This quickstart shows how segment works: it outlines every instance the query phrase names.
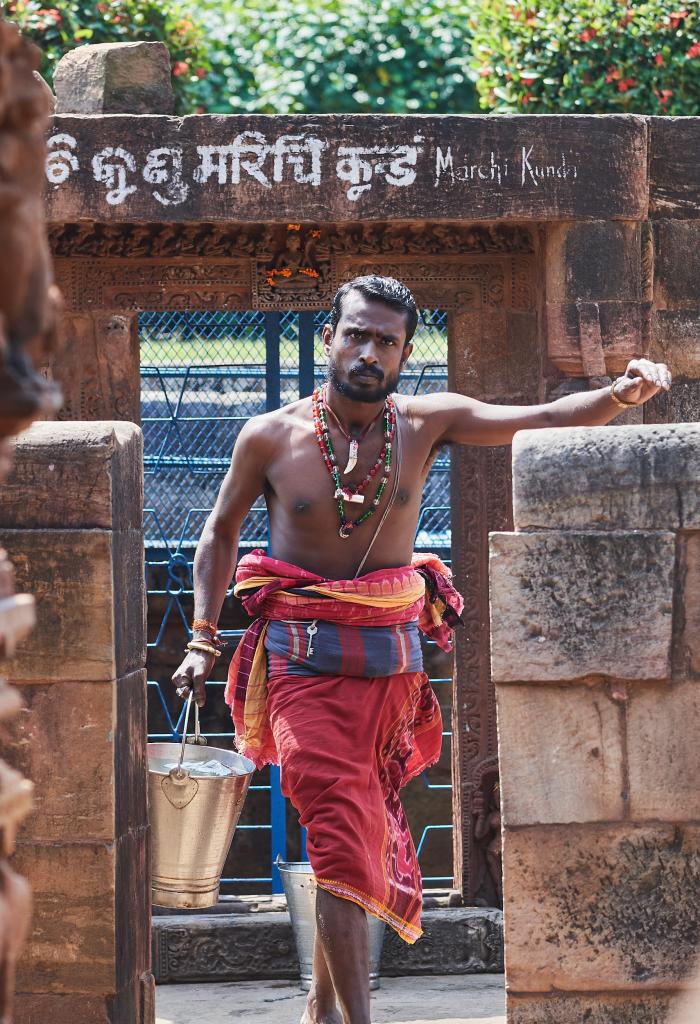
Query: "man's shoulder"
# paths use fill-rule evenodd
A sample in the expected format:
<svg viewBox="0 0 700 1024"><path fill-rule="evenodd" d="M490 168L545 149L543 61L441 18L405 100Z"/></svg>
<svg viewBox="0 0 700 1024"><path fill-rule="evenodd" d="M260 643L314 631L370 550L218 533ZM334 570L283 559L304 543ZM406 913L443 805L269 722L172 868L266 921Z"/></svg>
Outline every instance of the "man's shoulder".
<svg viewBox="0 0 700 1024"><path fill-rule="evenodd" d="M288 429L295 424L307 420L311 423L310 399L299 399L280 408L256 415L247 420L241 431L241 436L250 441L263 440L267 438L279 438L279 432L280 428Z"/></svg>

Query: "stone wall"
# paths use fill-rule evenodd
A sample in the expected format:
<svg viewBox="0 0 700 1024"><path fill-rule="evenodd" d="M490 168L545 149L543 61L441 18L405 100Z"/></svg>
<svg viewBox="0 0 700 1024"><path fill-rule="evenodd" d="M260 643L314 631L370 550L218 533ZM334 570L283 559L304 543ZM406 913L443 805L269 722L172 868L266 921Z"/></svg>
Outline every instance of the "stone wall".
<svg viewBox="0 0 700 1024"><path fill-rule="evenodd" d="M20 438L0 511L0 536L14 563L20 585L36 594L37 628L30 641L19 648L8 668L25 704L11 729L6 746L8 760L35 782L34 810L19 833L14 864L29 878L34 894L33 928L18 969L17 1023L29 1024L50 1019L55 1024L151 1024L154 1018L153 981L150 971L150 875L146 797L146 710L142 498L142 444L140 430L130 423L37 424Z"/></svg>
<svg viewBox="0 0 700 1024"><path fill-rule="evenodd" d="M505 931L509 1024L660 1024L700 945L700 743L700 424L527 431L517 434L513 448L515 533L492 533L490 554L492 663L497 695L504 835Z"/></svg>

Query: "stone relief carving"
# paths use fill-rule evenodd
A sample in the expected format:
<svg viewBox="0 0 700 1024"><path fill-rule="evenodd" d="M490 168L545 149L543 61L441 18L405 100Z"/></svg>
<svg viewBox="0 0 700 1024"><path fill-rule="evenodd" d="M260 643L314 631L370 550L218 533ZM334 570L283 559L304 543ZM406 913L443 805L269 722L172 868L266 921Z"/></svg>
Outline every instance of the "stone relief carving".
<svg viewBox="0 0 700 1024"><path fill-rule="evenodd" d="M175 256L216 257L257 256L270 261L277 255L287 233L284 225L225 225L208 223L188 224L107 224L90 222L54 224L48 233L54 257L105 256L169 258ZM526 228L504 224L469 227L459 224L357 224L340 225L299 225L299 233L305 238L315 232L314 247L320 259L333 253L361 255L391 254L402 255L529 254L534 252L533 234Z"/></svg>

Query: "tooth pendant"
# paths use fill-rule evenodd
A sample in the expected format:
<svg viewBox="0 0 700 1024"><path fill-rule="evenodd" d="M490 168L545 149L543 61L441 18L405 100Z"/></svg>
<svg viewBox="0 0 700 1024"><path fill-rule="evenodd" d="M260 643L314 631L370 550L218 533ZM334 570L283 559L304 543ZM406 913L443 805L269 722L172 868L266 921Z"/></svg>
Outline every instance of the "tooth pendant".
<svg viewBox="0 0 700 1024"><path fill-rule="evenodd" d="M357 463L359 444L357 440L354 439L350 441L348 460L344 470L342 475L346 475L354 469Z"/></svg>

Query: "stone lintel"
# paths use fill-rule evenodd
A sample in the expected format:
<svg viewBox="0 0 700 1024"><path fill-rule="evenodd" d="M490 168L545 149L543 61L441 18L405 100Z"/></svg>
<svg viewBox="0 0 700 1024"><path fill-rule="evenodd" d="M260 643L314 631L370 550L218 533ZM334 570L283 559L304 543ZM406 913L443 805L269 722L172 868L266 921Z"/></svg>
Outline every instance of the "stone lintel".
<svg viewBox="0 0 700 1024"><path fill-rule="evenodd" d="M262 222L343 222L359 220L507 220L541 222L567 220L638 220L646 218L648 206L646 120L634 115L580 116L403 115L395 116L341 114L272 116L260 115L131 116L114 114L101 117L56 115L48 135L47 218L50 222L107 221L231 221Z"/></svg>
<svg viewBox="0 0 700 1024"><path fill-rule="evenodd" d="M700 530L700 423L667 424L561 428L518 432L513 441L514 521L517 531L550 530Z"/></svg>
<svg viewBox="0 0 700 1024"><path fill-rule="evenodd" d="M670 532L572 532L494 533L490 535L491 671L496 682L562 682L600 676L629 680L667 679L670 669L675 551L675 535Z"/></svg>

